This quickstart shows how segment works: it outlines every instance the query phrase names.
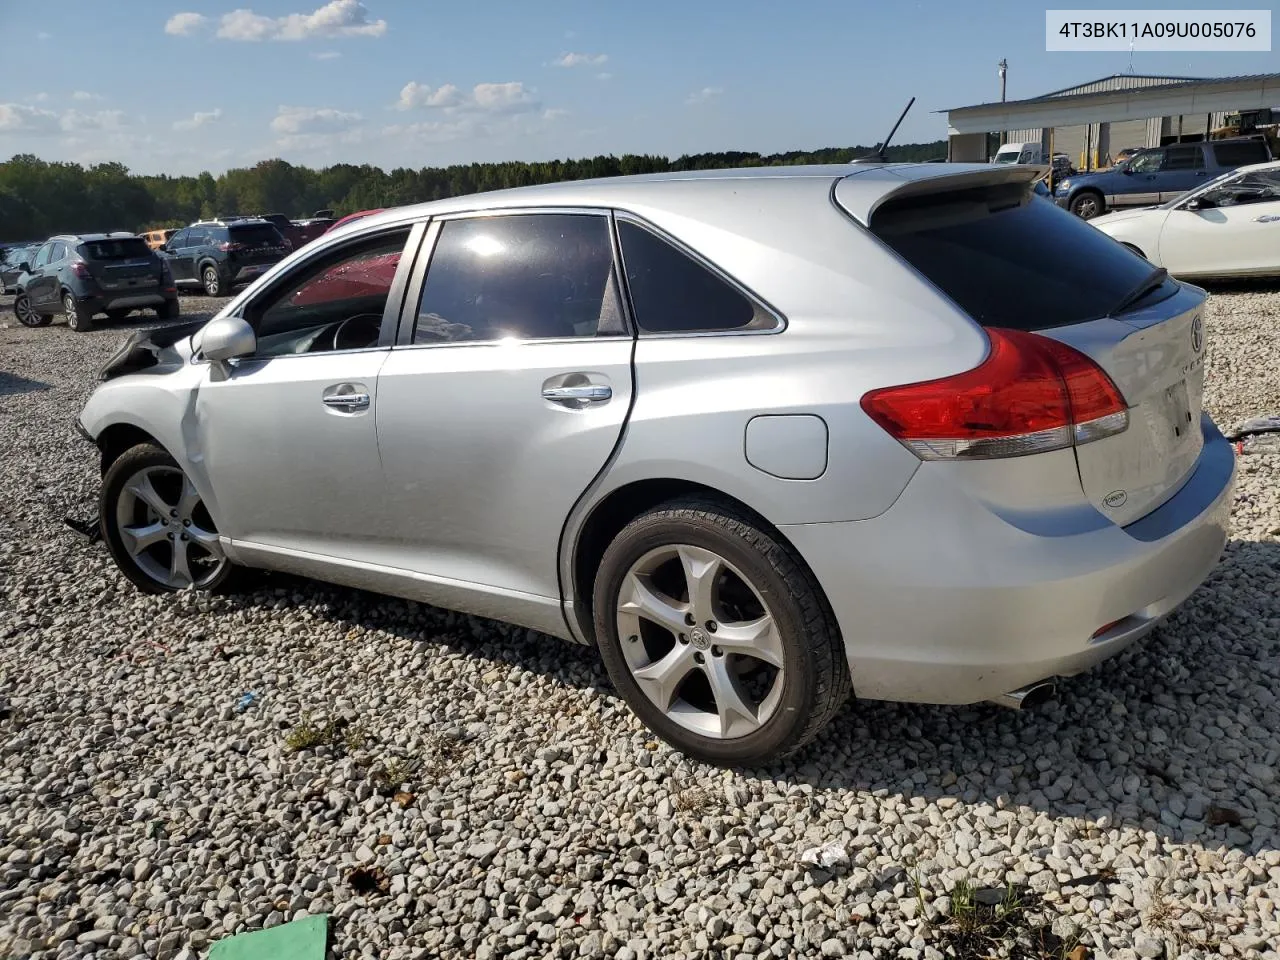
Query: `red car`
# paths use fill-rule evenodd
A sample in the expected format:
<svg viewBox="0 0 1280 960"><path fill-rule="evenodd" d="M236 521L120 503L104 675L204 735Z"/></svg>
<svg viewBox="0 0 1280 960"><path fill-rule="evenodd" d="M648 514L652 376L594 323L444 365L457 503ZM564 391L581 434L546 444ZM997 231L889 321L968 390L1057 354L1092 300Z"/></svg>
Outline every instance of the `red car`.
<svg viewBox="0 0 1280 960"><path fill-rule="evenodd" d="M341 218L327 228L326 233L344 225L374 214L382 212L384 208L379 208L354 213Z"/></svg>

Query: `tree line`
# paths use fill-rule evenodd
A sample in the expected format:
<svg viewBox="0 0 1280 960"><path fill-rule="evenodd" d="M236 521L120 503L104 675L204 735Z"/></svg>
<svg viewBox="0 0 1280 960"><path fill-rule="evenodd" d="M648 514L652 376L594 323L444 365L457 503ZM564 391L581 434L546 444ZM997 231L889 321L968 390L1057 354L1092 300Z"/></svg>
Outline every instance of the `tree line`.
<svg viewBox="0 0 1280 960"><path fill-rule="evenodd" d="M215 177L207 171L195 176L135 175L120 163L103 163L86 167L76 163L48 162L24 153L0 164L0 241L37 240L58 233L129 231L184 226L198 219L231 214L282 213L295 219L325 208L342 215L360 210L403 205L504 188L588 178L671 171L817 163L843 163L871 152L872 148L857 146L761 155L755 152L720 152L682 155L674 160L655 155L603 155L590 158L536 162L477 163L385 171L377 166L340 164L316 170L277 159L265 160L252 167L231 169ZM886 157L893 161L925 161L946 155L946 141L889 146Z"/></svg>

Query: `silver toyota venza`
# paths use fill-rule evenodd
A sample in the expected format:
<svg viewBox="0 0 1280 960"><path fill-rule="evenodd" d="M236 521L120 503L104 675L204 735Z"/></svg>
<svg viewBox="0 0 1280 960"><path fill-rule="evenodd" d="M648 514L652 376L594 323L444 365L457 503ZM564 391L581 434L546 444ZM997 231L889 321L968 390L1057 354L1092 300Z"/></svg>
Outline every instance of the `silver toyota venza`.
<svg viewBox="0 0 1280 960"><path fill-rule="evenodd" d="M614 684L647 725L686 754L718 763L758 762L796 749L815 735L848 697L941 703L1023 702L1054 678L1078 673L1146 634L1207 577L1226 542L1234 453L1202 409L1205 297L1032 192L1033 170L940 164L873 164L690 173L539 186L401 208L365 218L291 254L202 326L134 334L107 366L79 421L102 455L101 531L118 566L143 591L225 588L245 567L284 570L504 620L598 648Z"/></svg>

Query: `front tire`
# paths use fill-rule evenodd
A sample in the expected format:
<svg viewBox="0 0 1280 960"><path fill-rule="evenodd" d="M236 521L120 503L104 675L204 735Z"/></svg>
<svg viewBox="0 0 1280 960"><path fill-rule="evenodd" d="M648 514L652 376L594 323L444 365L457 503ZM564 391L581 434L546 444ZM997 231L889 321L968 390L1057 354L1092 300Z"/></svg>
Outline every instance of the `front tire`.
<svg viewBox="0 0 1280 960"><path fill-rule="evenodd" d="M1071 212L1085 220L1089 220L1101 215L1105 212L1105 202L1100 195L1092 191L1083 191L1071 200L1070 207Z"/></svg>
<svg viewBox="0 0 1280 960"><path fill-rule="evenodd" d="M153 444L138 444L119 457L107 471L103 479L99 505L101 535L120 571L142 591L158 595L190 588L211 591L228 591L242 578L243 568L236 567L224 555L215 526L193 484L168 452Z"/></svg>
<svg viewBox="0 0 1280 960"><path fill-rule="evenodd" d="M25 294L20 294L14 301L14 314L22 325L31 328L46 326L53 320L51 316L38 313L31 304L29 297Z"/></svg>
<svg viewBox="0 0 1280 960"><path fill-rule="evenodd" d="M798 750L815 737L849 697L850 681L844 648L831 610L802 560L758 519L714 499L692 498L670 501L641 515L624 528L605 551L594 587L594 621L601 655L613 683L642 721L660 737L691 758L717 764L762 764Z"/></svg>
<svg viewBox="0 0 1280 960"><path fill-rule="evenodd" d="M224 295L225 285L219 272L214 265L206 265L202 271L202 285L206 294L211 297L219 297Z"/></svg>
<svg viewBox="0 0 1280 960"><path fill-rule="evenodd" d="M63 299L63 310L69 328L76 332L87 332L93 328L93 314L85 307L76 301L74 295L69 292L64 292Z"/></svg>

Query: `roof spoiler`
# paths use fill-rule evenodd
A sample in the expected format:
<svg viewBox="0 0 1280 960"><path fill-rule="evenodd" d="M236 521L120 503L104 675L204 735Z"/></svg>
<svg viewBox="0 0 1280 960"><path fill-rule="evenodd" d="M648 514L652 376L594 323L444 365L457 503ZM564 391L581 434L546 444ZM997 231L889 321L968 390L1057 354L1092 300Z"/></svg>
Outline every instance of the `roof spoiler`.
<svg viewBox="0 0 1280 960"><path fill-rule="evenodd" d="M1015 165L968 164L916 164L877 173L869 169L854 171L836 183L835 199L848 213L865 226L880 207L888 201L961 189L979 188L1014 183L1031 184L1045 175L1050 167L1046 165L1019 164Z"/></svg>

